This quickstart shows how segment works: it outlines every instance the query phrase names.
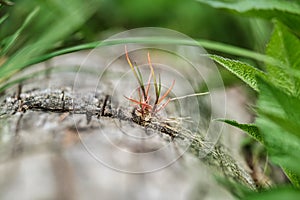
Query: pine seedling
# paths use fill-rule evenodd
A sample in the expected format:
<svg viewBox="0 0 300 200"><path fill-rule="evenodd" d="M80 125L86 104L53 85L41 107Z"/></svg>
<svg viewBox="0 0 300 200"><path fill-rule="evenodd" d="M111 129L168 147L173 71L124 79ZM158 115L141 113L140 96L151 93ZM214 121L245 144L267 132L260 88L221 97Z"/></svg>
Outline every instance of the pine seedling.
<svg viewBox="0 0 300 200"><path fill-rule="evenodd" d="M175 82L175 79L172 83L172 84L166 92L161 96L161 77L159 73L158 78L158 82L157 80L153 65L152 64L149 51L147 56L148 58L148 65L150 69L150 72L146 86L145 84L144 86L143 77L138 67L138 66L132 64L132 63L129 57L126 47L125 46L125 51L126 59L139 85L138 90L138 100L131 98L125 96L127 99L136 104L137 104L137 108L136 110L140 115L143 120L148 120L152 117L157 115L159 111L166 107L169 102L170 102L170 98L165 101L167 102L163 103L162 103L165 98L166 100L166 98L171 91L174 86ZM151 98L150 94L149 94L151 86L151 81L153 78L153 82L155 94L155 98L153 101ZM155 102L153 103L151 105L151 102Z"/></svg>

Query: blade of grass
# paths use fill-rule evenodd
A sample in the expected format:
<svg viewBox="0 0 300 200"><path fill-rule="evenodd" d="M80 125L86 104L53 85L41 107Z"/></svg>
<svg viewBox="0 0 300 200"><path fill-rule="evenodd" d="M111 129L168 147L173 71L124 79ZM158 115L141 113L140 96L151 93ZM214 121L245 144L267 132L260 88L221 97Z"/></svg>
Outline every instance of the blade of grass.
<svg viewBox="0 0 300 200"><path fill-rule="evenodd" d="M109 46L122 44L135 43L164 44L172 44L192 46L201 46L205 48L222 52L255 60L271 64L281 65L280 61L279 61L272 57L256 52L246 49L226 44L213 41L205 40L197 40L196 39L197 43L189 40L173 39L162 37L150 37L152 38L144 37L140 37L138 38L126 38L110 40L101 41L89 43L68 48L57 51L40 57L33 61L32 60L33 64L43 61L56 56L81 50L97 48L103 46Z"/></svg>
<svg viewBox="0 0 300 200"><path fill-rule="evenodd" d="M158 87L159 85L158 90L158 96L160 96L161 92L161 76L160 73L158 79L159 77L159 84Z"/></svg>
<svg viewBox="0 0 300 200"><path fill-rule="evenodd" d="M146 93L147 99L149 97L148 94L149 96L149 91L152 77L152 73L150 73L149 76L146 89Z"/></svg>
<svg viewBox="0 0 300 200"><path fill-rule="evenodd" d="M155 112L157 113L158 112L167 106L171 99L169 98L166 102L157 109L156 110Z"/></svg>
<svg viewBox="0 0 300 200"><path fill-rule="evenodd" d="M170 87L160 99L158 100L157 104L161 103L165 97L169 94L174 86L175 82L175 80L173 80L172 85Z"/></svg>
<svg viewBox="0 0 300 200"><path fill-rule="evenodd" d="M149 51L147 55L148 59L148 62L151 72L154 82L154 83L156 98L154 105L156 105L159 99L159 89L158 87L156 78L154 70L151 62L150 54Z"/></svg>
<svg viewBox="0 0 300 200"><path fill-rule="evenodd" d="M264 55L259 53L233 46L216 42L205 40L198 40L197 43L189 40L173 39L162 37L150 37L152 38L144 37L137 38L126 38L110 40L100 41L89 43L63 49L50 53L39 56L33 57L33 58L18 64L14 65L14 73L11 73L10 69L4 69L10 66L5 64L4 63L0 69L0 83L2 83L17 72L30 66L47 60L54 57L78 51L83 50L91 49L99 47L109 46L132 43L166 44L172 44L192 46L197 46L201 45L206 48L209 49L220 51L234 55L242 56L274 65L281 66L280 62L272 57Z"/></svg>
<svg viewBox="0 0 300 200"><path fill-rule="evenodd" d="M124 95L125 98L133 102L134 103L138 104L139 105L145 106L146 107L151 108L152 106L146 103L140 101L134 100L136 99L129 98L125 96Z"/></svg>
<svg viewBox="0 0 300 200"><path fill-rule="evenodd" d="M15 42L22 32L31 22L37 15L39 11L39 7L36 7L26 18L23 23L17 31L12 35L4 39L4 43L5 43L3 48L0 53L0 56L2 56L6 54L10 48Z"/></svg>
<svg viewBox="0 0 300 200"><path fill-rule="evenodd" d="M81 0L68 0L62 1L56 0L52 0L51 3L48 1L41 1L38 5L40 12L38 12L38 18L33 19L42 23L31 23L32 28L35 32L22 32L22 38L26 38L25 42L19 44L18 48L14 49L15 51L9 56L4 64L0 68L0 83L2 83L24 68L28 67L27 62L31 62L36 59L40 59L43 55L52 50L58 42L60 42L66 38L81 26L96 11L99 4L96 0L88 0L83 5ZM35 8L36 3L33 2L29 8L33 8L25 12L29 13ZM49 7L54 8L49 14ZM36 29L45 27L45 30Z"/></svg>
<svg viewBox="0 0 300 200"><path fill-rule="evenodd" d="M5 15L0 18L0 25L8 18L8 14Z"/></svg>
<svg viewBox="0 0 300 200"><path fill-rule="evenodd" d="M135 66L132 63L129 57L126 45L125 46L125 53L126 59L130 67L134 74L134 75L138 82L141 89L142 89L142 94L143 92L144 99L147 99L146 92L144 86L142 75L138 67L137 66L135 70Z"/></svg>
<svg viewBox="0 0 300 200"><path fill-rule="evenodd" d="M253 59L259 61L280 66L280 62L272 57L256 52L238 47L226 44L216 42L207 40L197 40L197 43L193 42L189 40L183 40L173 39L162 37L154 37L149 38L145 37L141 37L137 38L128 38L109 40L93 42L75 46L63 49L50 53L42 55L25 62L21 65L15 68L22 69L31 65L39 63L54 57L82 50L93 49L93 48L109 46L132 43L132 44L137 43L137 44L141 43L158 44L172 44L192 46L197 46L201 45L205 48L235 55Z"/></svg>
<svg viewBox="0 0 300 200"><path fill-rule="evenodd" d="M139 77L130 59L128 53L126 45L125 48L125 54L127 62L129 65L140 86L143 84L139 78Z"/></svg>
<svg viewBox="0 0 300 200"><path fill-rule="evenodd" d="M135 65L135 67L137 71L138 77L139 75L140 85L141 83L140 87L142 91L145 102L147 98L147 94L145 90L143 79L142 75L138 67Z"/></svg>
<svg viewBox="0 0 300 200"><path fill-rule="evenodd" d="M135 69L136 68L138 76L141 81L141 83L145 83L143 82L143 78L141 72L136 64L134 64Z"/></svg>

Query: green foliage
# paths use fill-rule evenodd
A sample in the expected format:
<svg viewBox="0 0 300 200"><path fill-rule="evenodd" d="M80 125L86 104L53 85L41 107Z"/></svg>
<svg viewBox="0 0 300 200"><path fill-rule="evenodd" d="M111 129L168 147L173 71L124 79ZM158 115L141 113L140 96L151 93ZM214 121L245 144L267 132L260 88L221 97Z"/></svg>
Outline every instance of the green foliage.
<svg viewBox="0 0 300 200"><path fill-rule="evenodd" d="M197 1L202 2L210 5L216 8L223 8L236 11L236 12L241 13L248 13L246 12L253 13L254 16L257 13L263 14L264 12L275 11L273 12L279 11L286 12L294 14L299 14L300 16L300 6L299 2L294 0L290 1L282 0L271 0L273 1L267 0L242 0L244 1L238 0L199 0Z"/></svg>
<svg viewBox="0 0 300 200"><path fill-rule="evenodd" d="M250 193L243 199L248 200L280 200L285 199L294 200L298 200L300 195L300 191L290 187L285 187L281 188L275 188L261 192L257 193Z"/></svg>
<svg viewBox="0 0 300 200"><path fill-rule="evenodd" d="M300 81L298 77L293 74L294 71L300 69L300 41L295 35L290 32L290 30L280 23L275 20L275 27L270 41L267 46L266 53L267 55L277 59L282 63L280 68L276 66L268 64L266 65L266 69L268 73L269 80L275 84L276 86L280 87L295 96L300 96Z"/></svg>
<svg viewBox="0 0 300 200"><path fill-rule="evenodd" d="M293 185L297 187L298 188L300 188L300 176L296 173L285 167L282 167L287 176L289 177Z"/></svg>
<svg viewBox="0 0 300 200"><path fill-rule="evenodd" d="M290 172L295 172L296 176L289 177L293 183L299 183L298 176L300 176L300 167L299 169L300 156L299 152L300 148L300 125L299 123L300 115L297 111L300 105L300 100L287 94L274 86L259 78L259 83L260 95L258 101L258 110L259 116L257 119L256 123L263 137L264 143L272 160L279 165L285 168ZM294 185L298 187L298 184Z"/></svg>
<svg viewBox="0 0 300 200"><path fill-rule="evenodd" d="M255 193L246 196L246 199L299 199L300 191L296 188L300 188L300 170L299 166L300 160L300 88L300 41L297 35L300 33L300 2L279 0L270 1L266 0L254 1L246 0L242 1L238 0L211 0L209 1L197 0L210 5L216 8L220 8L243 14L250 16L262 17L268 19L273 19L274 29L269 42L266 48L266 56L273 58L275 62L265 62L264 72L260 71L246 63L217 56L211 56L215 61L223 66L241 79L259 93L256 109L258 114L255 125L251 124L241 124L235 121L229 120L221 120L224 122L239 128L247 133L265 146L272 161L282 167L282 168L295 188L278 188L260 193Z"/></svg>
<svg viewBox="0 0 300 200"><path fill-rule="evenodd" d="M194 0L138 0L102 0L102 2L98 12L95 13L94 20L89 21L89 27L92 27L94 32L99 32L99 30L105 33L106 31L113 32L120 30L137 28L138 27L163 27L178 31L194 38L203 38L230 44L238 45L244 47L251 47L253 44L253 36L249 34L250 28L250 24L246 18L234 16L225 12L206 6L200 4Z"/></svg>
<svg viewBox="0 0 300 200"><path fill-rule="evenodd" d="M291 28L298 34L300 34L300 2L297 0L292 0L288 1L284 0L231 0L196 0L198 1L216 8L224 9L248 16L261 17L267 19L271 19L275 18L280 21L287 25Z"/></svg>
<svg viewBox="0 0 300 200"><path fill-rule="evenodd" d="M278 61L272 57L249 50L234 46L217 42L201 39L203 40L197 40L197 43L193 42L191 44L191 40L181 40L169 38L161 37L154 37L148 38L142 37L140 38L126 38L110 40L100 41L88 43L66 48L63 48L59 50L48 53L43 54L28 60L24 60L24 62L20 63L19 69L21 70L32 65L42 62L54 57L65 54L78 51L87 49L91 49L103 46L109 46L117 44L140 43L145 44L143 43L156 44L174 44L192 46L197 45L202 46L208 49L219 51L235 55L241 56L263 62L268 63L271 65L278 65ZM8 87L0 87L0 92L1 92ZM3 76L2 79L5 80L10 76ZM251 71L258 71L256 69L250 70ZM221 63L222 57L219 57ZM229 61L229 59L225 59ZM1 78L0 81L1 84Z"/></svg>
<svg viewBox="0 0 300 200"><path fill-rule="evenodd" d="M8 15L4 15L4 16L0 18L0 25L7 19Z"/></svg>
<svg viewBox="0 0 300 200"><path fill-rule="evenodd" d="M238 61L229 59L214 55L212 55L211 58L215 60L218 63L223 66L238 77L246 83L252 88L257 91L258 90L257 85L256 76L259 75L264 76L264 73L261 71L245 63Z"/></svg>
<svg viewBox="0 0 300 200"><path fill-rule="evenodd" d="M13 2L6 0L0 0L0 7L1 5L5 5L9 6L15 4Z"/></svg>
<svg viewBox="0 0 300 200"><path fill-rule="evenodd" d="M11 35L6 38L2 39L1 42L2 49L0 51L0 56L2 56L6 55L8 51L20 36L25 28L30 24L34 17L36 17L37 14L39 10L38 7L32 11L26 18L20 28L18 29Z"/></svg>
<svg viewBox="0 0 300 200"><path fill-rule="evenodd" d="M221 121L236 127L244 131L254 138L255 139L260 142L263 143L263 139L259 131L258 127L254 124L243 124L236 122L238 121L233 120L223 119L219 119L219 121Z"/></svg>
<svg viewBox="0 0 300 200"><path fill-rule="evenodd" d="M300 147L300 112L300 100L298 97L298 88L294 85L298 83L296 78L286 73L284 68L268 65L266 75L256 72L255 68L240 62L222 59L222 65L229 69L252 87L260 92L257 106L259 115L257 119L256 124L260 131L253 132L249 127L253 128L253 125L239 124L233 121L228 120L224 121L245 131L264 144L267 149L272 160L277 164L283 167L292 182L295 186L299 187L300 168L299 167L300 157L299 153ZM273 34L267 51L270 56L275 56L279 59L286 62L284 65L287 69L292 68L297 68L298 58L293 55L298 55L299 46L293 46L299 42L297 38L293 36L281 25L277 25ZM287 56L286 50L293 47L294 52L288 52L292 56ZM278 39L278 35L282 38L288 38L288 45L285 39ZM282 44L274 44L275 41ZM216 60L217 57L212 57ZM249 71L244 70L245 68Z"/></svg>
<svg viewBox="0 0 300 200"><path fill-rule="evenodd" d="M0 68L0 84L12 76L17 72L28 66L27 63L32 63L33 60L37 60L50 50L55 48L55 45L73 32L89 18L96 10L98 4L96 0L87 0L84 4L79 0L70 0L64 1L55 0L51 1L42 1L38 4L26 0L28 4L27 10L32 10L19 28L14 31L14 33L4 38L0 38L1 44L1 50L0 59L5 60L5 61ZM18 9L18 4L14 4L17 6L13 9ZM4 30L5 26L9 24L2 24Z"/></svg>

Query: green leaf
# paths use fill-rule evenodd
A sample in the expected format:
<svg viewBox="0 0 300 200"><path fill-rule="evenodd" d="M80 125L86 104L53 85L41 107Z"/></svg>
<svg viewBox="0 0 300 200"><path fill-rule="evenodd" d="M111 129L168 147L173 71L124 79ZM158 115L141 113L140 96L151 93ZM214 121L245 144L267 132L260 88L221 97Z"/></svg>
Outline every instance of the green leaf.
<svg viewBox="0 0 300 200"><path fill-rule="evenodd" d="M288 132L285 128L278 125L273 121L266 116L260 115L256 122L262 135L264 142L264 144L268 152L268 154L271 160L272 161L283 168L283 170L288 169L290 173L286 173L292 183L299 183L300 170L299 166L300 158L299 152L300 148L300 142L299 138ZM294 174L298 176L288 176ZM297 187L297 184L293 185Z"/></svg>
<svg viewBox="0 0 300 200"><path fill-rule="evenodd" d="M267 46L266 54L274 58L275 58L281 62L289 68L300 69L300 42L299 38L292 33L288 28L279 22L275 20L275 26L269 43Z"/></svg>
<svg viewBox="0 0 300 200"><path fill-rule="evenodd" d="M287 25L294 30L300 35L300 5L299 1L295 0L286 1L286 0L240 0L196 0L202 3L209 5L215 8L224 9L242 14L249 16L259 17L269 19L275 18L279 20Z"/></svg>
<svg viewBox="0 0 300 200"><path fill-rule="evenodd" d="M275 123L282 127L286 127L285 128L288 132L293 134L299 137L300 137L300 131L299 133L300 128L300 124L296 121L293 120L291 116L285 113L284 115L271 114L266 112L261 109L260 114L263 115L271 120Z"/></svg>
<svg viewBox="0 0 300 200"><path fill-rule="evenodd" d="M199 0L197 1L202 2L212 6L216 8L223 8L232 10L236 11L240 13L252 12L261 11L276 10L291 13L300 15L300 6L296 1L276 0L271 0L273 1L267 0L229 0L231 1L225 0Z"/></svg>
<svg viewBox="0 0 300 200"><path fill-rule="evenodd" d="M242 80L252 88L257 91L258 91L257 83L256 78L257 75L264 76L265 76L263 72L259 70L254 67L242 62L225 58L219 56L213 55L212 54L211 58L218 63L227 69L238 77Z"/></svg>
<svg viewBox="0 0 300 200"><path fill-rule="evenodd" d="M259 131L258 127L254 124L244 124L238 123L238 122L234 120L222 119L218 119L218 121L221 121L236 127L244 131L250 135L252 137L258 141L262 143L263 143L263 139Z"/></svg>
<svg viewBox="0 0 300 200"><path fill-rule="evenodd" d="M284 120L282 124L286 124L286 128L289 129L288 124L296 124L300 125L300 114L299 109L300 111L300 99L297 98L292 96L270 84L264 80L259 77L258 77L260 84L259 88L261 90L258 103L258 109L263 112L264 115L269 114L268 118L272 118L272 120L277 122L281 119ZM299 137L300 135L300 128L299 130Z"/></svg>
<svg viewBox="0 0 300 200"><path fill-rule="evenodd" d="M300 108L300 100L288 94L272 85L259 77L257 77L260 93L258 101L258 112L259 116L256 121L256 123L264 140L264 144L273 162L281 166L285 169L289 169L289 173L287 175L294 174L298 175L289 177L292 183L294 183L296 187L300 181L299 177L300 173L299 162L300 164L300 153L299 155L300 147L300 113L298 112Z"/></svg>
<svg viewBox="0 0 300 200"><path fill-rule="evenodd" d="M282 63L283 68L269 64L266 65L266 69L268 73L269 80L276 84L278 86L284 89L289 91L289 93L295 96L300 96L300 83L299 76L295 75L293 72L300 69L300 40L294 35L284 26L278 22L275 22L275 27L269 43L267 44L266 54L278 60Z"/></svg>
<svg viewBox="0 0 300 200"><path fill-rule="evenodd" d="M291 180L292 184L298 188L300 188L300 176L295 173L289 169L284 167L283 168L283 169L285 173L289 178Z"/></svg>
<svg viewBox="0 0 300 200"><path fill-rule="evenodd" d="M284 187L280 188L273 188L262 192L254 193L248 193L246 197L243 199L248 200L281 200L285 199L292 200L298 200L300 195L300 191L294 188L290 187Z"/></svg>

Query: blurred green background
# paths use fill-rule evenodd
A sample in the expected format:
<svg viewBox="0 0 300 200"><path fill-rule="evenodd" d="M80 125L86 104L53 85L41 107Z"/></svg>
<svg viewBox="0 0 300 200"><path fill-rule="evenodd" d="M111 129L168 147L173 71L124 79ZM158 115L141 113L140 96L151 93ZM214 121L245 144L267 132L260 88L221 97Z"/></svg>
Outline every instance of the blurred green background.
<svg viewBox="0 0 300 200"><path fill-rule="evenodd" d="M0 64L2 65L0 69L0 84L4 82L15 73L31 65L39 62L45 60L45 55L54 51L90 42L103 40L117 33L130 29L141 27L160 27L172 29L185 34L197 40L205 40L227 44L259 52L264 52L266 42L270 35L272 26L269 21L265 21L257 18L243 17L221 9L215 9L204 4L200 3L195 0L88 0L84 1L78 0L11 0L15 5L8 5L2 4L0 8L0 16L3 20L0 24ZM243 60L257 66L257 61L241 58L235 55L225 53L221 51L217 52L213 49L206 49L211 53L216 53L228 57L232 57ZM222 68L221 69L225 84L229 84L237 80L232 75Z"/></svg>
<svg viewBox="0 0 300 200"><path fill-rule="evenodd" d="M259 51L263 51L265 43L269 36L271 27L268 22L253 18L246 18L239 16L220 10L215 9L194 0L108 0L86 1L69 1L69 6L64 3L58 3L54 0L16 0L14 6L3 6L0 12L2 17L5 13L9 13L10 17L5 21L0 30L0 37L2 38L14 32L22 24L25 17L37 6L45 7L45 13L27 29L28 34L39 34L47 30L46 23L42 23L48 19L55 20L60 20L56 14L56 9L61 5L60 12L68 12L68 9L72 8L74 2L84 5L92 2L93 5L90 11L90 16L86 19L84 23L74 29L71 34L63 39L64 46L104 39L119 31L140 27L160 27L169 28L183 33L195 39L201 38L221 42ZM68 21L65 25L68 26ZM57 30L58 34L60 30Z"/></svg>

